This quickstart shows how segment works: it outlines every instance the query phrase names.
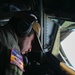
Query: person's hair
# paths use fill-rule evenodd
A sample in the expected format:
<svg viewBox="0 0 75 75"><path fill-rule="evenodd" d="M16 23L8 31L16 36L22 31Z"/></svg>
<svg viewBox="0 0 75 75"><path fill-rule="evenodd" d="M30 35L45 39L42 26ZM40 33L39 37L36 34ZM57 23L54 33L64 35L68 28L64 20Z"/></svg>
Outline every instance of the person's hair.
<svg viewBox="0 0 75 75"><path fill-rule="evenodd" d="M8 23L10 26L11 24L11 28L14 29L15 32L18 36L23 37L28 35L28 36L32 34L33 32L34 34L34 30L32 29L32 25L36 20L34 17L28 14L24 13L19 13L15 14L12 18L11 17Z"/></svg>

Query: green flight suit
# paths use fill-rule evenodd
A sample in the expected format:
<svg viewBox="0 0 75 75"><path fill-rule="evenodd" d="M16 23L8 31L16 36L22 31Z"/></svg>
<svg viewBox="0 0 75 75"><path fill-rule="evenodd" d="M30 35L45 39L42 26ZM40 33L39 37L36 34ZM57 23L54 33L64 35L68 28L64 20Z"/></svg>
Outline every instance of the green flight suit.
<svg viewBox="0 0 75 75"><path fill-rule="evenodd" d="M16 34L10 30L11 29L7 26L2 27L4 26L0 27L0 75L22 75L23 71L18 67L15 65L10 63L10 53L12 48L13 48L19 52L21 55L20 50L20 49L18 45L18 40Z"/></svg>

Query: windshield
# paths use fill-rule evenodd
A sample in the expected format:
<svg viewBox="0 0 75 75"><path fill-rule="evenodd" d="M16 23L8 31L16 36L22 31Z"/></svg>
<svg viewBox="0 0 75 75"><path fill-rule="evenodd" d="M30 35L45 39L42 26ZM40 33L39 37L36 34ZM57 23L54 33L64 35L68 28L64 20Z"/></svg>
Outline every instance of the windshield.
<svg viewBox="0 0 75 75"><path fill-rule="evenodd" d="M75 58L75 22L73 22L65 21L62 25L60 29L60 43L61 47L60 54L63 59L67 65L71 67L75 70L75 61L74 56Z"/></svg>

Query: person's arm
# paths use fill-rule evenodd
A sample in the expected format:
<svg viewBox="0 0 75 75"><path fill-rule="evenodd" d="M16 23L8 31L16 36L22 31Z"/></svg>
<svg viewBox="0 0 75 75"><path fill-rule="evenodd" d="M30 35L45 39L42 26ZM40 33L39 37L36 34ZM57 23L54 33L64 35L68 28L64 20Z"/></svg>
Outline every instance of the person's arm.
<svg viewBox="0 0 75 75"><path fill-rule="evenodd" d="M23 71L15 64L10 63L10 59L11 55L10 57L11 53L11 50L10 50L6 47L0 43L0 73L3 75L22 75L22 73Z"/></svg>
<svg viewBox="0 0 75 75"><path fill-rule="evenodd" d="M17 45L17 41L15 41L16 40L16 37L13 37L15 35L11 33L11 31L9 29L6 29L7 27L0 27L0 73L1 75L22 75L23 71L20 69L20 66L19 67L17 63L18 63L18 61L20 61L20 59L19 58L17 58L17 61L16 60L14 57L16 57L15 55L17 55L18 53L17 54L14 54L10 52L12 51L12 48L14 48L14 51L19 51L19 54L20 54L20 51L19 51L18 45ZM11 58L11 54L13 54ZM10 60L10 58L12 59ZM11 62L13 62L12 64ZM19 60L18 60L19 59ZM15 60L15 61L14 60ZM17 62L17 63L16 63ZM21 65L22 66L22 65Z"/></svg>

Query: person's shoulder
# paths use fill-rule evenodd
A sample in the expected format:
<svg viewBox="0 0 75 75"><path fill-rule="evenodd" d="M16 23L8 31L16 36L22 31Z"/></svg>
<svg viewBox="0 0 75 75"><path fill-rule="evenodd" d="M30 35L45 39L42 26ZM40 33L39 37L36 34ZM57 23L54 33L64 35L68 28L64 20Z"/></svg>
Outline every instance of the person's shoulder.
<svg viewBox="0 0 75 75"><path fill-rule="evenodd" d="M0 31L4 31L5 32L10 31L10 29L9 25L2 25L4 26L0 26Z"/></svg>
<svg viewBox="0 0 75 75"><path fill-rule="evenodd" d="M2 26L0 26L0 36L2 37L10 35L8 34L12 35L12 32L10 28L6 25Z"/></svg>
<svg viewBox="0 0 75 75"><path fill-rule="evenodd" d="M3 30L7 28L7 26L5 25L1 26L0 25L0 30Z"/></svg>

